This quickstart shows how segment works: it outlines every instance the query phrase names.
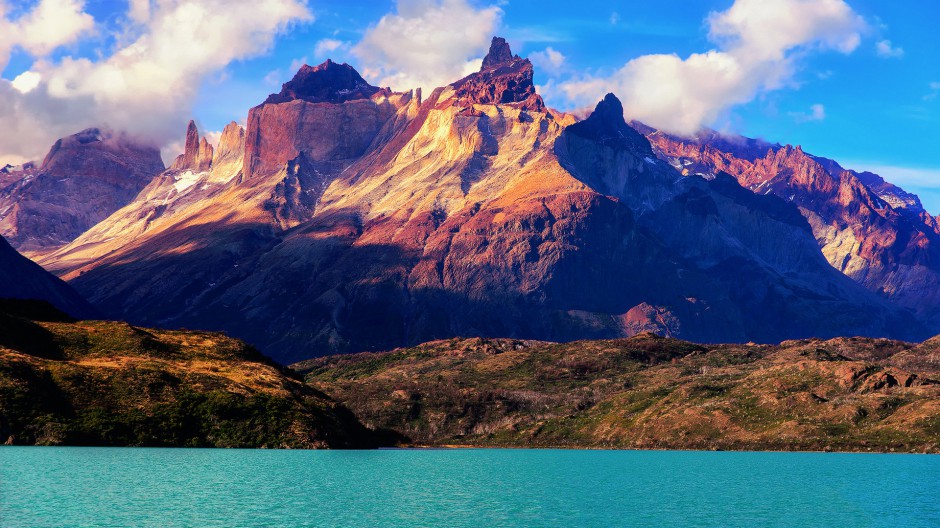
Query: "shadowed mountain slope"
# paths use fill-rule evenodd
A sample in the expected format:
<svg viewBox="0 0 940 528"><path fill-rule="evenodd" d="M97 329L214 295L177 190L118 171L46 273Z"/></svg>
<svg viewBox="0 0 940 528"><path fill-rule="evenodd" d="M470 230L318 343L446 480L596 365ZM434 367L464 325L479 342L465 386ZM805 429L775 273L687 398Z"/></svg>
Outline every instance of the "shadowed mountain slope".
<svg viewBox="0 0 940 528"><path fill-rule="evenodd" d="M4 239L0 236L0 299L27 299L46 301L61 310L75 317L84 318L96 317L100 313L68 285L13 249Z"/></svg>
<svg viewBox="0 0 940 528"><path fill-rule="evenodd" d="M707 131L694 138L682 138L656 131L641 124L634 125L650 139L659 156L687 174L698 174L709 178L720 172L727 172L736 178L741 185L761 195L775 195L797 206L810 225L823 254L832 266L872 291L913 312L932 329L940 324L940 232L937 219L924 210L917 196L886 182L877 174L847 170L833 160L809 155L799 147L772 145L748 138L730 137Z"/></svg>

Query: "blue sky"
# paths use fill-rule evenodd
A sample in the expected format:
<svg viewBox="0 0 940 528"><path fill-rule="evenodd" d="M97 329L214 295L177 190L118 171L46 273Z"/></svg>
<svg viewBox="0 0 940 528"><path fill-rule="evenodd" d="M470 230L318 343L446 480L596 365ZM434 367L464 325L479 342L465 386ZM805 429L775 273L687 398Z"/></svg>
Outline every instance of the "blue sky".
<svg viewBox="0 0 940 528"><path fill-rule="evenodd" d="M269 32L254 48L246 48L217 63L197 63L204 70L179 80L190 85L183 95L163 98L154 93L141 112L165 102L175 108L162 110L163 121L154 116L154 128L170 129L186 116L193 116L205 131L218 131L230 120L243 121L248 109L279 88L301 62L316 64L328 58L349 62L374 79L427 84L459 75L459 64L482 56L482 34L492 32L507 37L518 55L536 56L536 78L550 106L567 110L585 106L595 96L594 87L616 89L634 81L616 77L618 71L634 58L675 53L680 60L723 47L710 33L709 14L729 12L735 0L580 1L572 2L514 0L494 2L463 0L338 1L312 0L306 6L310 16L283 17L260 29ZM710 106L698 122L724 130L776 142L800 144L809 152L833 158L854 169L872 169L921 196L931 213L940 213L940 58L940 41L935 26L940 17L940 2L929 0L888 1L845 0L852 16L864 22L842 32L861 38L856 44L826 42L828 29L820 29L813 38L786 50L787 75L766 86L744 91L743 102ZM128 2L89 0L79 7L93 18L97 28L43 54L14 43L1 77L9 81L32 69L51 80L64 57L86 57L93 63L104 60L127 41ZM439 38L419 24L413 32L427 35L427 42L395 42L395 28L376 28L383 16L406 18L406 11L425 11L434 4L446 17L435 23L443 31ZM394 55L396 49L408 50L420 44L452 49L453 73L439 64L426 66L407 57L421 57L420 48L403 58ZM7 2L7 18L13 22L36 6L37 2ZM459 50L447 33L468 33L468 46ZM667 80L640 86L655 94ZM363 44L371 35L385 40L369 48ZM646 95L626 96L625 101L647 102ZM293 2L301 0L258 0L254 3ZM798 21L805 13L786 12ZM75 126L90 117L76 115ZM799 7L800 0L778 0ZM641 81L660 78L640 75ZM402 38L418 38L406 32Z"/></svg>

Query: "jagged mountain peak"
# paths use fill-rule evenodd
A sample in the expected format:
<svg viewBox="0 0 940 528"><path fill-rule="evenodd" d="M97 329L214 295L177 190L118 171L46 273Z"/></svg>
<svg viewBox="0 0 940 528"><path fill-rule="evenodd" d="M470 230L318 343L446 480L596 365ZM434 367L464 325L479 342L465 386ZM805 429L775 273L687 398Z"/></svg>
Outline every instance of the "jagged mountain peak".
<svg viewBox="0 0 940 528"><path fill-rule="evenodd" d="M614 94L608 93L598 104L588 118L568 127L568 132L587 138L595 140L607 146L615 146L637 150L644 153L652 154L652 150L648 140L641 134L626 124L622 103Z"/></svg>
<svg viewBox="0 0 940 528"><path fill-rule="evenodd" d="M186 138L185 142L184 153L177 157L169 169L181 171L190 170L194 172L203 172L207 171L211 168L214 150L205 137L200 138L198 129L194 121L190 120L187 126Z"/></svg>
<svg viewBox="0 0 940 528"><path fill-rule="evenodd" d="M79 144L84 144L101 141L107 136L110 136L110 132L106 134L99 128L95 127L91 127L77 133L72 136Z"/></svg>
<svg viewBox="0 0 940 528"><path fill-rule="evenodd" d="M779 157L784 158L792 156L801 157L807 157L799 144L795 146L787 144L777 150L775 154Z"/></svg>
<svg viewBox="0 0 940 528"><path fill-rule="evenodd" d="M480 72L481 71L492 68L511 61L519 59L519 56L513 56L510 46L504 38L500 37L494 36L491 42L488 54L484 57Z"/></svg>
<svg viewBox="0 0 940 528"><path fill-rule="evenodd" d="M328 59L321 64L313 67L304 64L290 81L283 84L281 92L269 96L263 104L277 104L300 99L309 102L339 103L351 100L369 98L384 89L369 84L361 76L356 69L346 63L337 63Z"/></svg>
<svg viewBox="0 0 940 528"><path fill-rule="evenodd" d="M541 97L537 94L533 80L534 70L531 61L512 54L508 44L503 38L494 37L489 52L484 59L481 70L455 82L451 86L454 90L457 103L463 106L471 106L475 104L496 104L509 105L523 110L535 112L546 112L546 107Z"/></svg>

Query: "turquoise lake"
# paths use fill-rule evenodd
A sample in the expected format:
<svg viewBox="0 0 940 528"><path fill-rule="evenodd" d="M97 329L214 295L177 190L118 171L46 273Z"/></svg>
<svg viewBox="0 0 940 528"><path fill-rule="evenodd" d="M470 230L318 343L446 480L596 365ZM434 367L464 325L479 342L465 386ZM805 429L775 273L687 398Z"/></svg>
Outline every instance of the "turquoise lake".
<svg viewBox="0 0 940 528"><path fill-rule="evenodd" d="M940 456L805 453L530 450L276 451L250 450L0 447L0 527L38 526L281 526L608 527L612 526L807 527L940 527Z"/></svg>

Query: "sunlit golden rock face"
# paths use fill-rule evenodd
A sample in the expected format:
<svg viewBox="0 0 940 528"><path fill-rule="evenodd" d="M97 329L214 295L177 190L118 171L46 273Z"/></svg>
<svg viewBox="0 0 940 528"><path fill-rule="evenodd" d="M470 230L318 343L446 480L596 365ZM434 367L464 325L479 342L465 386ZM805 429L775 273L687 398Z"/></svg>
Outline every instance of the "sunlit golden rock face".
<svg viewBox="0 0 940 528"><path fill-rule="evenodd" d="M332 63L300 70L297 80L249 112L241 167L237 163L241 133L232 127L206 173L167 171L131 204L43 262L112 315L149 324L225 330L246 339L282 362L331 353L381 349L457 335L517 336L556 340L624 336L647 330L704 341L771 341L809 335L919 335L924 329L826 264L800 211L776 197L755 195L729 179L686 178L655 156L648 141L625 124L619 100L609 95L584 123L547 109L523 81L530 78L531 66L498 43L479 73L423 96L419 91L399 93L362 84L346 67Z"/></svg>

